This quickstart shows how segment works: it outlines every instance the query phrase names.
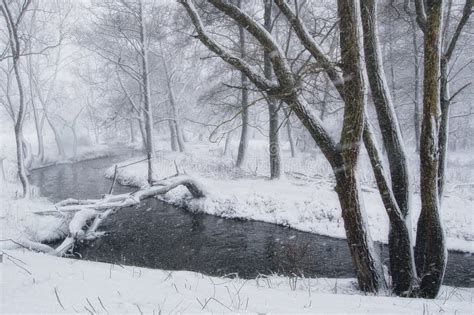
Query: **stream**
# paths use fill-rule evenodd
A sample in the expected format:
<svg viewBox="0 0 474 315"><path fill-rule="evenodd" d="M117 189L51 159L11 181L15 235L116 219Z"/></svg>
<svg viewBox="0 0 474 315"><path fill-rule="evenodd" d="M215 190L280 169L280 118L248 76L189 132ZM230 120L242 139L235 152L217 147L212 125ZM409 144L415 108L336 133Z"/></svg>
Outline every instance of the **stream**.
<svg viewBox="0 0 474 315"><path fill-rule="evenodd" d="M170 270L185 270L201 272L213 276L236 275L242 278L254 278L262 274L276 274L288 276L296 274L308 277L337 277L342 278L355 277L351 259L346 241L338 239L300 231L264 222L227 219L205 214L194 214L156 199L150 199L137 208L126 208L105 220L100 229L105 235L95 240L76 246L75 251L77 256L87 260ZM107 157L70 164L57 165L31 171L31 183L40 188L40 194L55 202L68 198L84 199L89 198L98 198L109 191L111 180L104 178L104 171L113 164L132 157L140 157L138 152L126 151L119 156ZM465 287L474 287L474 255L450 251L444 284ZM114 194L132 191L137 188L115 185ZM388 264L388 255L386 246L378 245L385 263Z"/></svg>

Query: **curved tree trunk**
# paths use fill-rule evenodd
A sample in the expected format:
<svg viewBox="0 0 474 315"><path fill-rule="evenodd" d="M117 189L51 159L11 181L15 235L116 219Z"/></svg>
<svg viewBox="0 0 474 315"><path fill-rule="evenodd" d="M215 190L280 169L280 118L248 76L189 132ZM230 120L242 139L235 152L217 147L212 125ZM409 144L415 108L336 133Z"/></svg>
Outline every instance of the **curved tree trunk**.
<svg viewBox="0 0 474 315"><path fill-rule="evenodd" d="M46 119L53 132L58 152L59 157L63 157L65 156L65 152L61 138L60 134L56 127L53 123L49 117L49 115L45 113L46 117Z"/></svg>
<svg viewBox="0 0 474 315"><path fill-rule="evenodd" d="M391 188L401 217L389 216L390 222L389 244L390 270L395 293L400 296L413 291L417 277L413 259L413 255L409 230L405 222L411 223L409 204L410 187L407 164L407 160L401 133L383 68L377 29L377 9L376 0L360 1L362 22L364 33L364 47L367 73L380 128L389 163L391 178ZM383 187L379 186L380 195L388 195L390 187ZM392 205L388 205L387 211L395 211ZM376 150L372 150L371 154L376 154ZM373 163L374 168L378 166Z"/></svg>
<svg viewBox="0 0 474 315"><path fill-rule="evenodd" d="M355 268L360 290L367 292L377 292L383 285L382 267L380 264L380 260L373 246L373 242L367 230L368 225L361 193L356 176L356 170L351 168L343 173L336 171L336 191L339 197L347 240L353 263ZM346 167L341 164L341 168Z"/></svg>

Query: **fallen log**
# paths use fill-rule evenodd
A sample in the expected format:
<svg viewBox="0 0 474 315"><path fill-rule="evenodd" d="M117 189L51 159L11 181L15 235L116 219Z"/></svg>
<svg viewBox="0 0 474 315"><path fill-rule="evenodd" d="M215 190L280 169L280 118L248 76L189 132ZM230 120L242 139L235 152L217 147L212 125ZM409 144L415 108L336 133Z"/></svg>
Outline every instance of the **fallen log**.
<svg viewBox="0 0 474 315"><path fill-rule="evenodd" d="M69 236L54 250L54 254L58 256L63 256L72 248L77 241L92 239L97 236L97 230L104 219L123 208L138 206L143 200L162 195L179 186L185 186L194 198L200 198L205 197L205 189L196 181L187 175L181 175L180 174L155 182L149 187L130 193L114 195L106 195L101 199L91 199L85 200L67 199L56 204L56 210L39 212L36 214L45 215L60 215L65 216L66 213L73 214L72 218L69 224Z"/></svg>

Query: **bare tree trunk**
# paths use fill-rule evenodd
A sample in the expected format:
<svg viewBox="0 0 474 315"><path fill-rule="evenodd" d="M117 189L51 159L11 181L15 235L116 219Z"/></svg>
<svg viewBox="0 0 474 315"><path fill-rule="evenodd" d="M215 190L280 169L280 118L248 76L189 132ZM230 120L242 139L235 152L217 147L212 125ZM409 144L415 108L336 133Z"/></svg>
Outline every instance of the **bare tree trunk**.
<svg viewBox="0 0 474 315"><path fill-rule="evenodd" d="M330 82L329 78L326 77L325 80L324 92L323 99L321 103L321 107L320 118L323 122L325 115L327 111L327 100L329 96L329 86Z"/></svg>
<svg viewBox="0 0 474 315"><path fill-rule="evenodd" d="M246 157L248 148L248 119L249 121L248 113L249 115L248 106L248 92L247 88L248 82L246 75L243 73L241 73L241 112L242 126L241 133L236 162L236 167L242 167ZM240 55L241 59L245 59L246 55L246 40L245 31L242 25L239 24L239 33ZM242 1L240 0L238 2L238 7L241 8Z"/></svg>
<svg viewBox="0 0 474 315"><path fill-rule="evenodd" d="M71 128L71 129L73 136L73 155L75 159L77 157L78 139L76 129L77 128L73 125Z"/></svg>
<svg viewBox="0 0 474 315"><path fill-rule="evenodd" d="M377 9L376 0L361 1L361 12L364 35L364 42L366 67L373 99L384 144L388 157L392 182L391 187L399 213L401 217L389 216L390 222L389 244L390 266L394 291L398 295L404 295L412 293L417 277L413 259L410 233L405 222L411 223L409 204L410 187L406 155L401 134L382 63L379 46L377 24ZM391 194L388 187L378 185L382 196ZM387 204L387 211L395 211L392 204ZM377 154L377 150L368 149L369 155ZM364 136L364 141L367 147L369 139ZM371 163L376 169L377 163ZM378 162L382 162L380 158Z"/></svg>
<svg viewBox="0 0 474 315"><path fill-rule="evenodd" d="M268 96L267 100L269 113L269 147L270 169L270 179L276 179L281 177L281 161L280 152L279 133L279 129L278 106L275 98ZM272 21L272 14L273 0L265 0L264 3L265 8L264 15L264 25L267 31L271 33ZM272 66L269 54L271 52L265 51L264 54L264 69L265 77L270 80L272 79Z"/></svg>
<svg viewBox="0 0 474 315"><path fill-rule="evenodd" d="M130 136L130 143L133 144L136 142L135 131L134 125L133 123L133 119L131 119L129 120Z"/></svg>
<svg viewBox="0 0 474 315"><path fill-rule="evenodd" d="M445 29L443 41L444 50L441 58L440 79L441 84L440 93L441 119L438 142L439 142L439 150L440 154L439 158L438 179L438 185L440 202L441 202L444 189L444 182L447 163L448 142L449 130L449 113L451 98L449 88L449 73L448 69L450 60L455 49L459 38L473 11L474 1L472 0L466 0L464 6L462 15L455 29L451 39L448 39L448 32L451 12L452 0L448 4L448 9ZM467 85L454 94L453 97L465 88Z"/></svg>
<svg viewBox="0 0 474 315"><path fill-rule="evenodd" d="M176 151L178 150L178 146L176 136L176 130L172 120L168 120L170 132L170 141L171 149L172 151Z"/></svg>
<svg viewBox="0 0 474 315"><path fill-rule="evenodd" d="M60 134L59 132L47 113L45 113L47 122L52 130L54 135L55 141L57 148L59 157L63 157L65 156L65 152L61 138Z"/></svg>
<svg viewBox="0 0 474 315"><path fill-rule="evenodd" d="M291 122L290 118L291 114L285 107L284 108L280 102L280 105L283 110L285 116L287 120L286 122L286 126L288 139L290 146L291 156L292 158L296 157L296 149L295 144L292 133Z"/></svg>
<svg viewBox="0 0 474 315"><path fill-rule="evenodd" d="M360 270L358 274L359 285L363 291L376 291L382 286L381 269L377 255L373 248L373 243L367 230L368 226L366 220L360 189L357 179L357 167L364 124L365 100L365 87L363 75L361 54L363 47L360 46L359 37L359 24L357 3L349 0L338 0L338 14L340 21L340 45L343 76L351 79L346 81L343 88L346 98L343 124L339 149L342 161L335 163L336 167L335 172L337 184L336 189L341 205L349 248L356 268Z"/></svg>
<svg viewBox="0 0 474 315"><path fill-rule="evenodd" d="M413 120L414 118L415 140L415 144L416 152L420 153L420 127L421 123L420 116L420 73L419 50L418 45L417 34L416 30L417 30L415 18L412 14L410 17L410 23L412 30L412 39L414 54L414 113Z"/></svg>
<svg viewBox="0 0 474 315"><path fill-rule="evenodd" d="M444 177L447 166L448 145L449 125L450 100L450 96L448 74L448 60L443 56L441 60L440 67L440 107L441 113L439 131L438 137L439 151L438 178L438 191L440 203L442 202L443 193L444 189Z"/></svg>
<svg viewBox="0 0 474 315"><path fill-rule="evenodd" d="M230 151L230 147L232 136L232 132L228 132L226 135L225 143L224 148L223 155L226 156L229 152Z"/></svg>
<svg viewBox="0 0 474 315"><path fill-rule="evenodd" d="M392 91L391 95L394 103L396 103L396 87L394 69L394 65L393 44L393 40L394 42L393 33L393 21L391 18L388 23L388 32L389 38L388 42L389 48L390 70L390 74L391 90ZM360 2L364 4L364 1Z"/></svg>
<svg viewBox="0 0 474 315"><path fill-rule="evenodd" d="M163 58L163 64L165 72L169 97L172 117L174 121L171 121L174 131L175 140L180 152L185 152L185 145L180 122L180 118L178 114L177 106L175 97L174 92L171 81L172 79L165 61Z"/></svg>
<svg viewBox="0 0 474 315"><path fill-rule="evenodd" d="M19 101L19 107L14 126L16 149L18 176L22 185L22 197L29 197L30 193L30 187L24 163L23 144L23 124L25 116L25 110L26 112L24 97L24 91L20 71L20 44L18 32L18 25L21 19L21 17L27 9L31 2L32 1L26 1L23 5L16 21L15 21L9 8L5 0L3 0L0 9L7 25L9 39L9 43L12 55L13 63L13 68L18 89Z"/></svg>
<svg viewBox="0 0 474 315"><path fill-rule="evenodd" d="M149 184L152 184L155 174L153 160L155 156L153 136L153 118L150 97L149 77L148 66L148 56L147 41L145 25L143 14L142 0L139 0L139 12L138 12L140 35L141 60L142 66L142 79L144 102L145 125L146 139L146 150L148 162L148 174L147 179Z"/></svg>
<svg viewBox="0 0 474 315"><path fill-rule="evenodd" d="M440 49L443 0L432 0L427 4L426 21L424 35L424 90L422 123L420 145L420 180L421 212L417 227L417 235L415 253L415 259L420 280L420 296L427 298L435 298L439 291L444 276L447 258L444 233L440 218L440 208L438 188L439 146L438 139L440 108L439 99L439 82L441 53Z"/></svg>
<svg viewBox="0 0 474 315"><path fill-rule="evenodd" d="M28 71L29 85L30 94L32 109L34 118L38 149L37 147L37 158L41 163L44 159L44 145L43 134L44 118L44 114L40 120L40 118L37 111L35 97L33 90L33 79L34 73L33 68L33 64L31 52L32 52L31 42L27 45L30 53L27 58ZM33 13L33 16L30 23L30 28L29 30L30 34L33 34L33 29L35 24L36 18L36 9Z"/></svg>
<svg viewBox="0 0 474 315"><path fill-rule="evenodd" d="M144 150L146 150L147 146L147 140L145 128L144 123L145 116L144 111L142 108L140 113L141 119L138 120L139 128L141 136L143 147Z"/></svg>
<svg viewBox="0 0 474 315"><path fill-rule="evenodd" d="M44 150L43 129L43 125L42 121L44 118L40 120L39 116L38 115L35 102L32 94L32 108L34 116L35 127L37 138L37 142L38 146L37 155L39 161L43 161L44 159Z"/></svg>
<svg viewBox="0 0 474 315"><path fill-rule="evenodd" d="M170 92L170 102L172 109L174 119L172 122L175 132L175 139L178 146L180 152L185 152L186 150L181 125L179 119L179 115L178 115L175 101L174 96L172 92Z"/></svg>

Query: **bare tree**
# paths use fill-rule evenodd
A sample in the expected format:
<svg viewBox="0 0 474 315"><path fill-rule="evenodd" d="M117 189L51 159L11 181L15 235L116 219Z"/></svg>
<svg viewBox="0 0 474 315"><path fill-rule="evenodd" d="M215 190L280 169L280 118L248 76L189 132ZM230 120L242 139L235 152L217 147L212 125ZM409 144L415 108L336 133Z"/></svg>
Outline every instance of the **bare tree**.
<svg viewBox="0 0 474 315"><path fill-rule="evenodd" d="M241 114L242 126L236 162L236 167L242 167L246 157L248 149L248 145L249 111L249 100L249 92L247 88L248 82L247 78L244 73L241 73ZM243 26L239 24L238 26L239 30L239 38L240 58L245 61L246 55L246 35ZM238 7L242 9L242 0L238 0ZM227 138L230 139L230 136Z"/></svg>
<svg viewBox="0 0 474 315"><path fill-rule="evenodd" d="M441 0L426 2L415 0L415 6L418 23L424 34L424 84L423 107L420 148L420 188L422 208L418 223L415 253L416 264L420 279L420 296L434 298L438 293L443 280L447 259L447 251L445 245L445 238L440 216L440 210L444 181L447 145L447 139L449 112L449 95L447 73L447 66L462 30L470 16L474 1L466 0L462 16L451 40L444 38L448 43L444 52L441 45L443 34L442 22L445 3Z"/></svg>
<svg viewBox="0 0 474 315"><path fill-rule="evenodd" d="M339 80L338 88L344 93L348 93L345 114L340 143L336 144L318 118L299 95L292 71L282 49L268 31L251 17L237 7L224 1L214 0L207 1L217 9L243 26L263 47L268 54L277 82L271 80L252 69L247 62L232 54L209 36L192 1L184 0L179 2L184 6L194 25L200 41L225 61L244 73L252 83L272 97L282 100L290 107L312 136L333 168L336 179L336 189L341 205L344 220L348 243L356 269L360 288L365 291L375 291L381 286L382 278L380 269L365 222L365 216L358 183L356 176L356 169L359 152L359 145L362 134L364 118L364 87L360 57L360 46L358 38L358 27L353 27L359 24L357 14L358 9L348 1L338 1L338 10L341 21L340 31L342 39L341 48L344 67L344 76L353 79L345 83L335 71L335 80ZM284 9L287 5L285 1L274 1L279 7ZM291 16L287 19L291 22L295 19Z"/></svg>
<svg viewBox="0 0 474 315"><path fill-rule="evenodd" d="M135 82L140 95L139 107L134 101L131 94L124 89L125 85L119 81L124 93L132 106L138 114L139 120L143 122L143 133L146 139L144 141L148 162L148 183L152 184L155 173L153 160L155 156L154 143L154 134L153 113L150 84L149 51L150 38L147 32L147 24L142 0L120 0L113 2L105 2L98 7L105 9L99 14L94 14L94 25L96 29L92 29L89 33L84 32L86 39L82 43L97 54ZM97 34L110 45L104 45L96 39Z"/></svg>
<svg viewBox="0 0 474 315"><path fill-rule="evenodd" d="M22 54L19 36L18 32L20 24L31 3L31 0L27 0L16 3L18 6L18 12L14 13L12 9L13 5L5 0L2 0L0 7L3 16L8 30L10 51L12 56L13 69L18 90L19 99L18 103L18 111L16 114L14 129L15 133L16 147L16 153L18 173L22 186L23 192L22 196L27 198L30 194L30 189L24 162L23 141L23 125L26 111L24 89L20 71L20 57Z"/></svg>

